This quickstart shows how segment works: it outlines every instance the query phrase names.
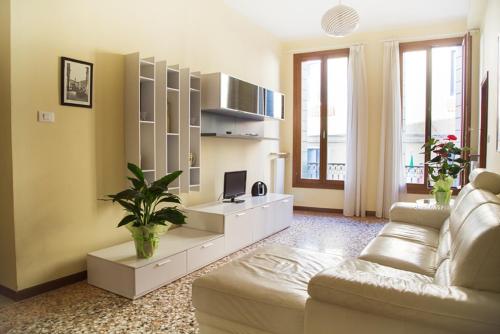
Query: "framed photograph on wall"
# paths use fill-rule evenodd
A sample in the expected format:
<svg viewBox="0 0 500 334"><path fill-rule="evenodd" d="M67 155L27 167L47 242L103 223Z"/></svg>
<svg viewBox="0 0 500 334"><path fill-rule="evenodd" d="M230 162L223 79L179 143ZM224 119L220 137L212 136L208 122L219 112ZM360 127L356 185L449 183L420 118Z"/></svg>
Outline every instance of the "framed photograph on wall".
<svg viewBox="0 0 500 334"><path fill-rule="evenodd" d="M93 78L93 64L86 62L64 57L61 57L61 104L64 105L81 107L92 108Z"/></svg>

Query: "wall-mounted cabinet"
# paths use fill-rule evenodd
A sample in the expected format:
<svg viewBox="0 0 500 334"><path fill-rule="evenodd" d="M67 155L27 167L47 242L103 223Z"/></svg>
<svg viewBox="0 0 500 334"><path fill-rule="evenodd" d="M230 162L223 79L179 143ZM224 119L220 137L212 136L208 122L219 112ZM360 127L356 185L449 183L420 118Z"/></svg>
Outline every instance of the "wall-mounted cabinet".
<svg viewBox="0 0 500 334"><path fill-rule="evenodd" d="M175 171L180 170L180 143L179 139L180 119L180 74L178 66L168 66L166 61L156 62L156 101L155 105L156 117L156 163L157 179ZM180 193L180 182L177 178L169 187L169 191L176 193Z"/></svg>
<svg viewBox="0 0 500 334"><path fill-rule="evenodd" d="M181 162L180 166L183 171L180 179L181 187L181 192L200 191L200 180L201 166L200 162L201 152L201 90L202 90L200 73L196 72L192 73L189 68L180 69L180 154Z"/></svg>
<svg viewBox="0 0 500 334"><path fill-rule="evenodd" d="M284 119L284 107L285 103L284 99L285 99L284 95L278 92L263 88L261 91L264 97L261 99L264 110L263 113L268 117L276 119Z"/></svg>
<svg viewBox="0 0 500 334"><path fill-rule="evenodd" d="M278 119L284 119L284 96L282 94L236 78L223 73L219 73L204 74L202 77L202 88L204 93L202 99L202 110L207 112L220 114L222 115L255 120L263 120L267 117Z"/></svg>
<svg viewBox="0 0 500 334"><path fill-rule="evenodd" d="M126 157L127 161L135 164L141 167L144 171L146 179L152 183L156 178L155 122L155 65L154 58L141 58L139 53L134 53L126 56L125 63L125 131Z"/></svg>

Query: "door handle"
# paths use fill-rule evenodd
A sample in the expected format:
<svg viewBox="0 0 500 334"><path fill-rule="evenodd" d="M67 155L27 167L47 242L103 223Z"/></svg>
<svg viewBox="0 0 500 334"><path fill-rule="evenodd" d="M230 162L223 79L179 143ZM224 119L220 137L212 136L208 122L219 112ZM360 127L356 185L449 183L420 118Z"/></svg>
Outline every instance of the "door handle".
<svg viewBox="0 0 500 334"><path fill-rule="evenodd" d="M160 267L169 263L173 261L170 259L168 259L162 262L157 263L156 266L156 267Z"/></svg>
<svg viewBox="0 0 500 334"><path fill-rule="evenodd" d="M282 202L284 203L288 203L290 201L288 200L283 200Z"/></svg>

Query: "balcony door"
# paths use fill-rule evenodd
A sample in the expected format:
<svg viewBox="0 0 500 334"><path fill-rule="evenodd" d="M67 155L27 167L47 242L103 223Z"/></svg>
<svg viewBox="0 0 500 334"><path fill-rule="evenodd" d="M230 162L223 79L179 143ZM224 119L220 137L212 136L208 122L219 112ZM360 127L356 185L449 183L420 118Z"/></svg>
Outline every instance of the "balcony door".
<svg viewBox="0 0 500 334"><path fill-rule="evenodd" d="M293 187L343 189L345 174L346 152L347 117L347 76L349 49L336 50L297 54L294 55L294 142Z"/></svg>

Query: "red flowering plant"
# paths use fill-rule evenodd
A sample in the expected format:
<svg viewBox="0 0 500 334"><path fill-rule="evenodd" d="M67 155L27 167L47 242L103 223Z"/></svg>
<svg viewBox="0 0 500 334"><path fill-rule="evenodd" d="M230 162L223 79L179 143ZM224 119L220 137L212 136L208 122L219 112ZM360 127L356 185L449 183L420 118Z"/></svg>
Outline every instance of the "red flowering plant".
<svg viewBox="0 0 500 334"><path fill-rule="evenodd" d="M438 193L446 193L447 195L443 198L445 202L448 202L451 195L451 188L454 179L456 179L459 174L470 162L464 158L464 152L468 151L469 147L458 147L455 142L458 138L454 135L449 135L444 139L430 138L422 147L425 151L422 153L429 152L433 153L433 157L425 163L430 177L434 182L433 190L432 193L436 196L436 200L438 200Z"/></svg>

